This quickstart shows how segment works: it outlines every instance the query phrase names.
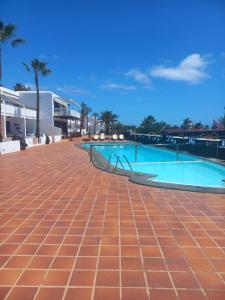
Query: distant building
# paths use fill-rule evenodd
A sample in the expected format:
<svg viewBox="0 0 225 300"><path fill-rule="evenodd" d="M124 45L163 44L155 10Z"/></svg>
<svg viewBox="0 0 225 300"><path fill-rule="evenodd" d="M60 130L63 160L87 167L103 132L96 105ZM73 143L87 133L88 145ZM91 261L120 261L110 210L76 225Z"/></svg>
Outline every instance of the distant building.
<svg viewBox="0 0 225 300"><path fill-rule="evenodd" d="M214 136L216 137L225 138L225 129L197 129L191 128L193 129L172 128L167 128L162 131L162 134L172 136L178 136L195 137Z"/></svg>
<svg viewBox="0 0 225 300"><path fill-rule="evenodd" d="M213 122L212 129L224 129L224 125L219 121L214 120Z"/></svg>
<svg viewBox="0 0 225 300"><path fill-rule="evenodd" d="M55 135L69 135L70 132L77 132L79 127L79 123L80 113L78 112L80 105L73 100L68 99L64 99L54 93L50 91L40 91L40 130L41 134L45 133L50 136ZM19 91L19 97L21 102L26 105L30 105L32 108L36 108L36 91Z"/></svg>

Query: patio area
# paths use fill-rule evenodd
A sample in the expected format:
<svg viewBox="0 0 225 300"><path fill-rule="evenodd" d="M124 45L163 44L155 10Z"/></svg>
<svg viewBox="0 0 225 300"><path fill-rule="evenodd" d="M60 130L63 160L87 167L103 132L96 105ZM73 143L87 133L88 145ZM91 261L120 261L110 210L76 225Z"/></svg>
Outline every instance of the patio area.
<svg viewBox="0 0 225 300"><path fill-rule="evenodd" d="M225 300L225 195L218 195L151 188L130 183L127 177L106 173L97 169L90 164L87 152L74 147L74 143L64 141L59 143L41 146L16 153L0 155L0 299L15 300L142 300L189 300Z"/></svg>

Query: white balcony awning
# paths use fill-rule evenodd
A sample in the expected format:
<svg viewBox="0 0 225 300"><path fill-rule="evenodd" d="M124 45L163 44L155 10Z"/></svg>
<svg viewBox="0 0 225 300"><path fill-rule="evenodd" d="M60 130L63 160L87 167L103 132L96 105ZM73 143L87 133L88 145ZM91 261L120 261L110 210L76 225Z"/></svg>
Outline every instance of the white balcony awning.
<svg viewBox="0 0 225 300"><path fill-rule="evenodd" d="M13 97L7 96L3 94L2 96L1 94L1 99L7 103L9 103L17 106L24 107L24 106L19 100L15 100Z"/></svg>

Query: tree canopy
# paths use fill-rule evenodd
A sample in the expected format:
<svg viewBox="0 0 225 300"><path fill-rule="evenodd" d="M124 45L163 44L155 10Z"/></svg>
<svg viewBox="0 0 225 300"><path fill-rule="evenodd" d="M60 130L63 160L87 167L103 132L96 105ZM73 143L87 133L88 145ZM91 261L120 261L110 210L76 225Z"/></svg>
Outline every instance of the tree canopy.
<svg viewBox="0 0 225 300"><path fill-rule="evenodd" d="M148 116L144 118L144 119L141 123L139 129L138 127L138 131L139 133L150 134L160 134L161 132L167 125L165 122L158 122L152 115L148 115Z"/></svg>
<svg viewBox="0 0 225 300"><path fill-rule="evenodd" d="M108 110L101 112L100 115L99 119L98 119L102 125L106 126L105 127L106 134L108 134L112 131L113 125L117 122L118 116L118 115L109 110Z"/></svg>

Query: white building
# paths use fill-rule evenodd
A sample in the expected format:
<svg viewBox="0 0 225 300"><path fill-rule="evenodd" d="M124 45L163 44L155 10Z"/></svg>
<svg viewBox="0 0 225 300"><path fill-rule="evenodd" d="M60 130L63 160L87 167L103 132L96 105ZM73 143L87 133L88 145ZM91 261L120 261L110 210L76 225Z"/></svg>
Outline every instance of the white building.
<svg viewBox="0 0 225 300"><path fill-rule="evenodd" d="M19 99L19 94L11 90L1 87L0 86L1 100L2 98L1 109L2 118L1 116L2 125L1 123L2 129L3 139L9 138L15 135L19 136L23 136L25 137L34 135L36 126L36 110L28 105L24 105Z"/></svg>
<svg viewBox="0 0 225 300"><path fill-rule="evenodd" d="M46 134L50 136L57 135L62 135L67 136L71 134L69 133L79 132L80 118L80 113L78 112L80 105L76 101L68 99L64 99L54 93L50 91L40 91L40 130L41 134ZM28 105L34 109L36 108L36 91L18 91L20 100L24 105Z"/></svg>
<svg viewBox="0 0 225 300"><path fill-rule="evenodd" d="M16 92L6 88L0 87L1 98L2 118L1 118L4 143L0 143L0 153L6 153L16 151L14 146L8 151L11 145L16 145L18 151L20 147L18 141L9 142L13 136L17 136L24 137L29 147L37 144L37 139L35 138L36 126L36 91L20 91ZM71 99L64 99L50 91L40 91L40 135L41 133L40 143L45 143L46 139L45 134L49 136L51 142L55 142L61 140L62 136L73 136L80 133L80 105L75 101ZM87 130L92 133L94 125L94 121L93 117L89 116L87 125L87 119L82 130L82 134L86 134Z"/></svg>

